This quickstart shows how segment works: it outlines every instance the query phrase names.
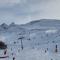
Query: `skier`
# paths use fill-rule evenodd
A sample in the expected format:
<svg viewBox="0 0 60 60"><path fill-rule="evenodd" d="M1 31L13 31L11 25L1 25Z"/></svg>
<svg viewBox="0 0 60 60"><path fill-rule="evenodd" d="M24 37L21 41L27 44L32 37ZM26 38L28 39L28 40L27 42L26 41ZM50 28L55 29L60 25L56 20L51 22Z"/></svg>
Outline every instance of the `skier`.
<svg viewBox="0 0 60 60"><path fill-rule="evenodd" d="M13 57L13 60L15 60L15 57Z"/></svg>
<svg viewBox="0 0 60 60"><path fill-rule="evenodd" d="M5 56L7 52L7 49L5 49L4 54Z"/></svg>

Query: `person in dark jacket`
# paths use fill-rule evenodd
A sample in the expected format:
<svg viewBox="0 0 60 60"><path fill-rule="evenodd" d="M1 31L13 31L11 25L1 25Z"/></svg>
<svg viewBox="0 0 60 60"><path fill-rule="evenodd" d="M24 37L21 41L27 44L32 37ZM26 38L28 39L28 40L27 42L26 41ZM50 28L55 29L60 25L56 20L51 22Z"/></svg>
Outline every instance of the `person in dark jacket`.
<svg viewBox="0 0 60 60"><path fill-rule="evenodd" d="M13 60L15 60L15 57L13 57Z"/></svg>

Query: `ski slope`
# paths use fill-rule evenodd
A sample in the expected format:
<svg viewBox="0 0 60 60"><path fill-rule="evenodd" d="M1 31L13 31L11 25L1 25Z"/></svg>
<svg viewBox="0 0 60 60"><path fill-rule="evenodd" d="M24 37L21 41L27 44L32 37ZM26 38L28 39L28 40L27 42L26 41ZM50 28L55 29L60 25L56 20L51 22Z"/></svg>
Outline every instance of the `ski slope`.
<svg viewBox="0 0 60 60"><path fill-rule="evenodd" d="M0 41L2 41L6 43L8 48L7 49L7 54L6 55L10 57L5 58L1 58L0 60L13 60L13 56L15 59L16 60L60 60L60 26L59 28L60 24L60 21L56 20L48 20L44 19L46 20L42 19L44 20L33 21L29 23L22 25L17 25L13 23L8 26L5 24L1 25L0 28ZM3 55L4 57L3 50L2 53L0 49L1 54L0 55L1 57ZM57 52L55 51L56 49L56 44L57 46ZM3 30L1 30L2 27Z"/></svg>

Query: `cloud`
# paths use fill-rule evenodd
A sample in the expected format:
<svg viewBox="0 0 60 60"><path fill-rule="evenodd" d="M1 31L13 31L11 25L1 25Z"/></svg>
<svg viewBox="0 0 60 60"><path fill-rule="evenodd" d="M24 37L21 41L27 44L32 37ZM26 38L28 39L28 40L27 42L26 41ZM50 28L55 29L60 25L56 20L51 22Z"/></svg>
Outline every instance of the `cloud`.
<svg viewBox="0 0 60 60"><path fill-rule="evenodd" d="M24 23L31 21L32 20L36 20L45 18L49 18L53 19L51 18L55 19L53 18L60 19L60 7L59 9L60 5L60 0L0 0L0 23L7 21L5 22L9 23L13 21L17 23L21 23L19 24Z"/></svg>
<svg viewBox="0 0 60 60"><path fill-rule="evenodd" d="M0 0L0 6L12 6L16 4L20 3L20 0Z"/></svg>
<svg viewBox="0 0 60 60"><path fill-rule="evenodd" d="M21 0L0 0L0 3L6 3L4 4L9 3L17 3Z"/></svg>

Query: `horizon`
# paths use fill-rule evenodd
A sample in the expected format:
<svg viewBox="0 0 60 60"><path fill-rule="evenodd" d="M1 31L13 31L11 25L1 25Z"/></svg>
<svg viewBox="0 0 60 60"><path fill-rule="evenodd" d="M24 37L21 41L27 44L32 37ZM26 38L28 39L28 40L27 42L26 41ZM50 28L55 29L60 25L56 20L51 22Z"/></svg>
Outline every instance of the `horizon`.
<svg viewBox="0 0 60 60"><path fill-rule="evenodd" d="M19 24L18 24L14 22L10 22L12 23L8 24L5 22L1 23L0 25L5 24L9 25L13 23L14 24L18 25L22 25L30 23L36 21L41 21L45 20L50 21L60 21L59 19L40 19L38 20L33 20L25 23Z"/></svg>

